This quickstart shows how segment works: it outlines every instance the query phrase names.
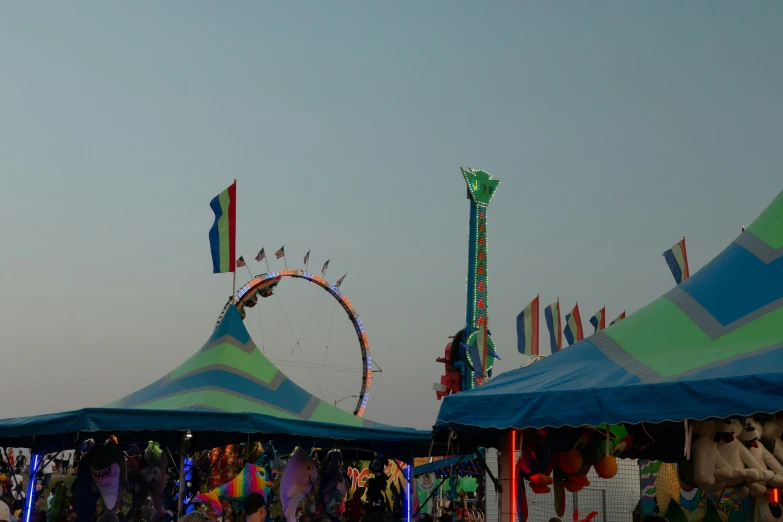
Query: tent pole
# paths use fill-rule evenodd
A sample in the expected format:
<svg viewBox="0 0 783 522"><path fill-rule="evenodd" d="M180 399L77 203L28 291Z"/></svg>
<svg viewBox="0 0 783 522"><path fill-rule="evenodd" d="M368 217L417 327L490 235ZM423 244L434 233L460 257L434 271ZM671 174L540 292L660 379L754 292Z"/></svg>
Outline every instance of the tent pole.
<svg viewBox="0 0 783 522"><path fill-rule="evenodd" d="M178 500L177 511L177 520L181 520L184 514L183 512L184 504L184 493L186 476L185 469L185 456L187 451L189 438L187 434L183 433L182 442L180 451L179 478Z"/></svg>

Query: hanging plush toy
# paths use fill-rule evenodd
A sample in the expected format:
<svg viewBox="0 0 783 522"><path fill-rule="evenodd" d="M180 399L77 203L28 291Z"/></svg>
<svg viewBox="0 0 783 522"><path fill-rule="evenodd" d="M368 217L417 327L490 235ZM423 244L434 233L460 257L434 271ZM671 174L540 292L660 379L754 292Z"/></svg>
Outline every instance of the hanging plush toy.
<svg viewBox="0 0 783 522"><path fill-rule="evenodd" d="M93 444L86 448L86 441L82 448L83 452L80 461L80 465L75 480L71 486L71 490L73 498L73 506L76 513L76 517L75 522L93 522L96 508L96 504L101 495L93 488L93 483L90 470L92 462L99 449Z"/></svg>
<svg viewBox="0 0 783 522"><path fill-rule="evenodd" d="M594 517L598 515L598 511L593 511L588 514L584 519L580 519L579 516L578 511L576 508L573 512L573 521L576 522L591 522Z"/></svg>
<svg viewBox="0 0 783 522"><path fill-rule="evenodd" d="M323 462L320 474L319 503L323 508L325 513L332 519L339 519L340 514L344 511L344 503L347 497L348 490L346 477L343 465L342 453L339 450L335 449L328 452Z"/></svg>
<svg viewBox="0 0 783 522"><path fill-rule="evenodd" d="M740 439L753 457L760 463L764 471L768 470L773 472L774 476L766 482L771 486L777 488L783 486L783 467L775 458L764 446L760 440L762 426L757 420L752 417L746 417L744 428L740 434Z"/></svg>
<svg viewBox="0 0 783 522"><path fill-rule="evenodd" d="M163 492L168 479L167 472L168 459L166 454L157 442L150 441L144 452L144 458L145 466L141 473L142 478L149 488L152 500L152 504L154 511L151 517L153 522L166 516L167 512L163 499Z"/></svg>
<svg viewBox="0 0 783 522"><path fill-rule="evenodd" d="M723 457L735 476L739 477L727 482L726 486L735 486L739 498L743 498L750 493L755 497L762 495L766 492L766 487L759 483L764 483L773 478L775 473L764 469L762 465L737 438L737 434L743 429L737 419L728 419L718 424L720 430L716 434L718 452ZM715 484L708 491L714 495L719 493Z"/></svg>
<svg viewBox="0 0 783 522"><path fill-rule="evenodd" d="M117 522L117 513L123 508L125 491L129 489L127 479L127 472L125 455L119 446L114 436L110 436L94 457L89 468L94 483L97 488L106 507L105 513L99 518L99 522Z"/></svg>
<svg viewBox="0 0 783 522"><path fill-rule="evenodd" d="M780 438L783 433L783 416L778 414L763 417L762 424L762 433L761 440L767 449L776 459L779 463L783 464L783 439Z"/></svg>
<svg viewBox="0 0 783 522"><path fill-rule="evenodd" d="M287 522L297 522L296 515L296 509L299 504L314 486L318 474L314 462L297 446L293 452L283 473L280 484L280 496L283 509Z"/></svg>
<svg viewBox="0 0 783 522"><path fill-rule="evenodd" d="M252 493L261 493L266 499L273 485L268 479L264 468L253 464L246 464L242 472L231 481L218 487L208 493L201 493L197 495L192 499L191 503L208 503L214 512L219 515L223 512L221 499L235 504L238 511L242 511L243 507L241 503L246 496Z"/></svg>
<svg viewBox="0 0 783 522"><path fill-rule="evenodd" d="M545 429L536 430L530 429L522 432L522 448L520 456L517 462L517 506L520 522L526 522L528 517L528 503L526 494L525 481L529 481L531 490L538 494L545 494L551 491L550 487L554 481L551 475L553 470L554 463L551 446L548 442L547 437L549 430Z"/></svg>

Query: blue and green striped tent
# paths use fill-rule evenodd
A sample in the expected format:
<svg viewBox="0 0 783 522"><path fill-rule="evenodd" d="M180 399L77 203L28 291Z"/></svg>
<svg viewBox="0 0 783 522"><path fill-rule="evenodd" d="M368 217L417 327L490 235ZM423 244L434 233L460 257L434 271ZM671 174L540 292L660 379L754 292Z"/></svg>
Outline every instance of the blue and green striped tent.
<svg viewBox="0 0 783 522"><path fill-rule="evenodd" d="M178 367L153 383L106 406L112 408L239 412L258 413L288 419L310 420L352 426L373 426L372 422L340 409L314 396L296 384L274 365L256 346L248 332L237 309L230 305L221 321L204 346Z"/></svg>
<svg viewBox="0 0 783 522"><path fill-rule="evenodd" d="M444 398L435 428L509 428L574 426L693 419L783 411L783 191L755 222L698 273L626 319L532 365L499 375L487 385Z"/></svg>
<svg viewBox="0 0 783 522"><path fill-rule="evenodd" d="M204 346L177 368L151 384L101 408L93 408L20 418L0 419L0 447L31 447L38 451L79 446L84 439L118 435L122 442L153 440L177 448L184 433L192 432L191 449L202 449L259 438L281 440L303 445L331 445L341 440L341 445L374 451L402 458L431 451L430 432L385 425L357 417L315 397L294 383L269 361L256 347L235 307L230 307Z"/></svg>

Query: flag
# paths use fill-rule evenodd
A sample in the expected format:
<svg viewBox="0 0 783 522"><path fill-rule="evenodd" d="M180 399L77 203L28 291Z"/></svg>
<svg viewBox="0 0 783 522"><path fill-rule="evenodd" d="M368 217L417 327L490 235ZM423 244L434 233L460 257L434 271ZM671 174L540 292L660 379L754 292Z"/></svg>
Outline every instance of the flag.
<svg viewBox="0 0 783 522"><path fill-rule="evenodd" d="M670 269L675 280L678 285L689 278L689 270L685 239L683 236L683 239L670 249L666 251L663 255Z"/></svg>
<svg viewBox="0 0 783 522"><path fill-rule="evenodd" d="M321 269L322 275L325 275L325 273L329 265L330 260L327 260L322 267L322 271Z"/></svg>
<svg viewBox="0 0 783 522"><path fill-rule="evenodd" d="M558 351L562 348L562 332L560 326L560 319L559 298L556 302L545 307L545 318L550 336L550 343L551 353L554 353Z"/></svg>
<svg viewBox="0 0 783 522"><path fill-rule="evenodd" d="M335 286L339 288L343 282L345 278L347 275L347 273L339 279L338 280L335 285Z"/></svg>
<svg viewBox="0 0 783 522"><path fill-rule="evenodd" d="M303 259L303 263L306 265L308 264L310 255L310 251L309 249L306 255L305 255Z"/></svg>
<svg viewBox="0 0 783 522"><path fill-rule="evenodd" d="M277 251L276 250L275 257L278 259L285 257L284 246Z"/></svg>
<svg viewBox="0 0 783 522"><path fill-rule="evenodd" d="M583 328L578 303L576 303L572 311L565 316L565 324L564 333L569 346L584 339Z"/></svg>
<svg viewBox="0 0 783 522"><path fill-rule="evenodd" d="M259 262L265 259L265 252L263 246L262 248L259 252L255 258L256 261Z"/></svg>
<svg viewBox="0 0 783 522"><path fill-rule="evenodd" d="M610 323L610 326L621 320L626 318L626 313L624 310L617 318Z"/></svg>
<svg viewBox="0 0 783 522"><path fill-rule="evenodd" d="M533 356L539 355L539 297L537 295L517 317L516 321L518 342L518 351L524 355Z"/></svg>
<svg viewBox="0 0 783 522"><path fill-rule="evenodd" d="M209 237L213 266L213 273L235 272L236 218L236 180L229 187L211 200L210 206L215 215L215 221L209 231Z"/></svg>
<svg viewBox="0 0 783 522"><path fill-rule="evenodd" d="M601 308L595 315L590 318L589 322L594 328L594 333L599 331L605 329L606 325L605 307Z"/></svg>
<svg viewBox="0 0 783 522"><path fill-rule="evenodd" d="M245 260L244 262L243 256L241 256L237 259L236 263L236 267L245 267L247 266Z"/></svg>

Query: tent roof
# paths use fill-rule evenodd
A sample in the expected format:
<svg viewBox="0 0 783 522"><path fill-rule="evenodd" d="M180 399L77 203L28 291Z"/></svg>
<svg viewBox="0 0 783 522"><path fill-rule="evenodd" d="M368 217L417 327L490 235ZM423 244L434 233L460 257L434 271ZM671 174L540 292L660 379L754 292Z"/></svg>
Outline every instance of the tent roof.
<svg viewBox="0 0 783 522"><path fill-rule="evenodd" d="M153 440L173 448L178 447L184 433L190 431L192 435L190 449L197 450L246 441L249 437L291 441L304 447L317 446L329 447L336 441L341 441L340 446L376 451L399 458L408 458L413 453L426 455L431 445L431 432L412 429L377 426L369 428L283 418L260 414L181 410L89 408L68 412L0 420L0 447L31 447L35 451L50 451L78 446L87 438L102 439L111 434L117 435L121 443L144 443Z"/></svg>
<svg viewBox="0 0 783 522"><path fill-rule="evenodd" d="M598 425L604 422L617 423L659 422L783 411L783 191L760 217L718 256L689 279L624 320L564 350L527 367L505 373L476 389L444 398L435 428L521 429L527 427Z"/></svg>
<svg viewBox="0 0 783 522"><path fill-rule="evenodd" d="M195 449L245 441L248 437L285 438L298 444L330 445L336 439L352 447L408 458L412 452L424 454L431 450L431 432L387 426L355 416L313 396L293 382L271 363L256 347L235 307L230 307L204 346L181 365L157 381L104 407L29 417L0 420L0 447L32 447L37 450L72 447L91 437L98 438L116 434L122 443L152 440L174 447L181 441L184 431L192 433L191 448Z"/></svg>
<svg viewBox="0 0 783 522"><path fill-rule="evenodd" d="M204 346L182 364L157 381L105 407L125 409L152 409L259 413L285 419L310 420L350 426L372 427L374 423L338 408L314 396L296 384L281 371L256 347L235 307L229 306L221 321Z"/></svg>

